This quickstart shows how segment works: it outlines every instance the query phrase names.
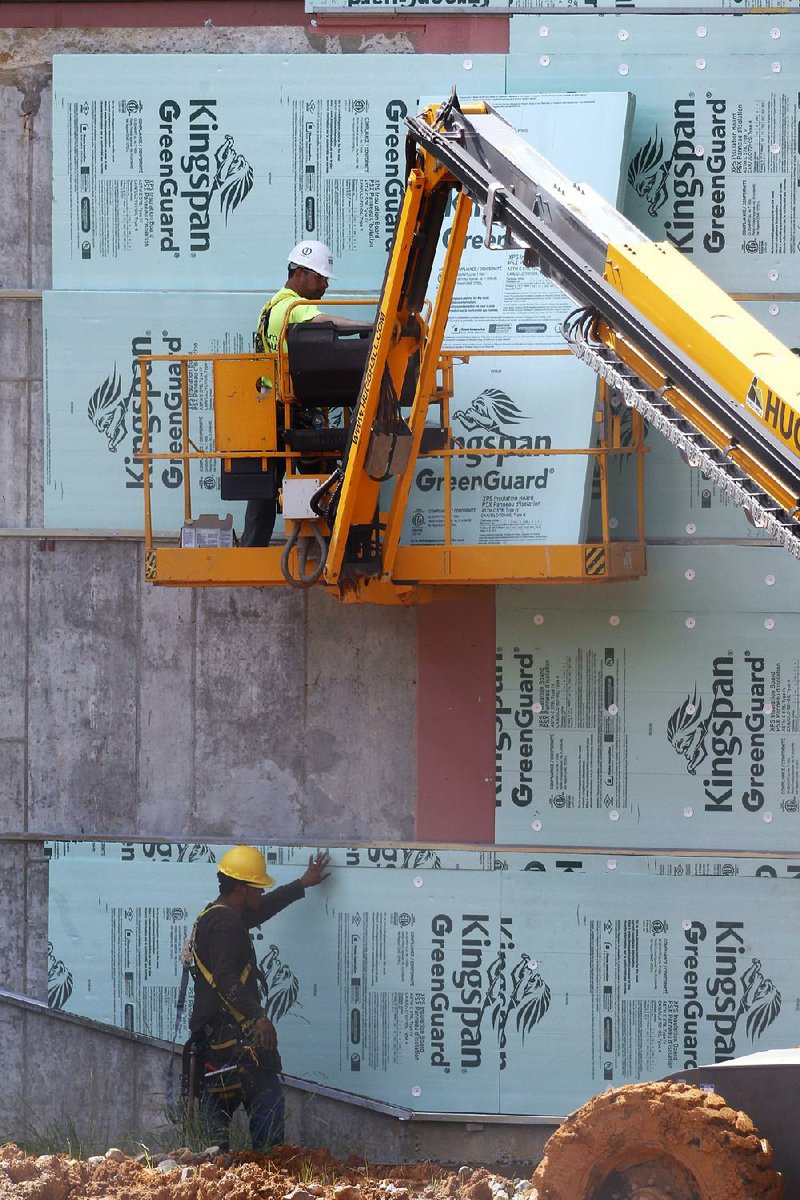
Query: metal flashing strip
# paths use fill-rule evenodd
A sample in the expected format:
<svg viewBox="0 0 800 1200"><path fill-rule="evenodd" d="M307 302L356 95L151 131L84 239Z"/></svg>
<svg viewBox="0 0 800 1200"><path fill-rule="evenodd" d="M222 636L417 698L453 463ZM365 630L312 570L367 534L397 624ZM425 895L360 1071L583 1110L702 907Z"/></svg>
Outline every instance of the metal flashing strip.
<svg viewBox="0 0 800 1200"><path fill-rule="evenodd" d="M560 843L556 844L496 842L449 842L436 839L421 840L392 840L371 842L323 840L318 843L320 849L353 849L425 851L434 847L441 852L463 852L476 855L491 854L495 856L518 854L580 855L593 858L613 855L618 858L629 858L655 856L662 858L674 857L703 859L714 858L754 860L796 861L800 856L796 850L722 848L646 845L630 847ZM0 844L55 843L98 843L147 846L178 846L187 844L188 836L184 834L124 835L96 832L72 838L63 832L0 832ZM309 842L283 840L279 845L285 848L306 848ZM50 856L27 859L33 863L51 862ZM237 843L214 840L214 845L229 846ZM764 549L775 548L760 542L756 548ZM414 869L425 870L422 864Z"/></svg>

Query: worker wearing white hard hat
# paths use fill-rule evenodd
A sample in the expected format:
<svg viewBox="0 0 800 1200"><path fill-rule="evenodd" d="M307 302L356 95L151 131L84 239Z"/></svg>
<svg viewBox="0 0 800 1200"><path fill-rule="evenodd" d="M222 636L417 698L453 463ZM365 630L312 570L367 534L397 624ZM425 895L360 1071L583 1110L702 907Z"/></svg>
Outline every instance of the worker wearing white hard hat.
<svg viewBox="0 0 800 1200"><path fill-rule="evenodd" d="M333 323L337 328L352 327L363 328L363 324L346 318L322 313L314 301L322 299L333 276L334 261L331 248L321 241L306 239L294 246L288 256L288 273L286 284L262 307L254 340L257 353L278 353L278 341L288 313L288 325L315 322ZM277 494L283 475L282 468L277 459L272 468L274 479L274 497L248 500L244 528L240 541L242 547L263 547L268 545L272 536L277 510Z"/></svg>
<svg viewBox="0 0 800 1200"><path fill-rule="evenodd" d="M333 255L329 247L320 241L312 240L304 240L297 244L289 254L290 272L292 264L311 270L323 276L329 281L333 276Z"/></svg>
<svg viewBox="0 0 800 1200"><path fill-rule="evenodd" d="M278 340L289 306L295 304L289 312L288 325L313 321L331 322L338 327L362 325L345 317L335 317L329 313L323 314L313 302L323 298L333 276L334 262L332 251L325 243L315 240L303 240L293 247L288 256L288 274L286 284L265 304L260 313L256 337L256 349L263 352L276 353L278 349ZM299 300L311 301L307 304L297 304Z"/></svg>

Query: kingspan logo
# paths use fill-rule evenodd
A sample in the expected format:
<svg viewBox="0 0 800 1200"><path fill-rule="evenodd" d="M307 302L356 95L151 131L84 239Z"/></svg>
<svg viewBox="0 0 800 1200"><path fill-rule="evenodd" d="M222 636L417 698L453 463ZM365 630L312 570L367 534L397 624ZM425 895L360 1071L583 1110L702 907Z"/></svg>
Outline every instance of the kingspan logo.
<svg viewBox="0 0 800 1200"><path fill-rule="evenodd" d="M136 458L144 446L142 383L139 357L154 353L150 332L131 338L130 383L115 362L112 370L90 395L87 407L87 417L97 431L107 439L109 453L116 454L120 447L127 451L123 458L126 488L140 489L144 487L144 470ZM152 450L154 437L161 435L166 439L159 444L159 450L178 455L183 449L181 399L181 365L178 361L166 363L166 385L164 389L156 385L152 361L146 364L145 376L148 404L148 439ZM183 464L180 458L158 461L159 479L170 490L181 486L183 479ZM165 331L161 337L161 346L156 348L156 353L175 354L181 353L182 339ZM217 486L214 475L203 475L199 481L204 488Z"/></svg>
<svg viewBox="0 0 800 1200"><path fill-rule="evenodd" d="M546 488L554 468L545 466L539 471L531 469L539 463L516 456L513 451L536 449L545 450L551 448L551 437L545 434L521 434L516 429L528 419L505 391L491 387L484 389L467 407L453 411L453 422L460 424L465 433L453 436L453 443L459 449L476 451L455 462L465 470L452 470L450 490L460 492L483 490L488 492L529 491ZM443 476L424 465L417 474L416 483L422 492L440 491L444 484Z"/></svg>
<svg viewBox="0 0 800 1200"><path fill-rule="evenodd" d="M693 692L672 714L667 723L667 738L677 753L686 758L688 772L693 775L708 756L706 744L710 717L704 718L702 700L698 698L696 683Z"/></svg>
<svg viewBox="0 0 800 1200"><path fill-rule="evenodd" d="M266 1013L270 1020L276 1023L289 1013L307 1023L307 1019L298 1011L302 1006L299 1001L300 985L297 976L289 966L282 961L279 947L271 943L268 953L259 961L260 982Z"/></svg>
<svg viewBox="0 0 800 1200"><path fill-rule="evenodd" d="M468 430L482 429L498 435L503 435L507 428L519 424L524 417L517 406L504 391L494 388L486 388L465 410L456 410L453 414L453 420L459 420L464 428Z"/></svg>
<svg viewBox="0 0 800 1200"><path fill-rule="evenodd" d="M500 1053L500 1068L504 1069L507 1064L506 1050L508 1038L509 1020L513 1025L513 1030L520 1036L520 1046L547 1013L551 1000L551 992L539 969L539 962L523 952L509 968L506 952L502 950L487 969L488 986L482 1007L481 1020L489 1016L491 1027L497 1036Z"/></svg>
<svg viewBox="0 0 800 1200"><path fill-rule="evenodd" d="M667 739L677 753L685 759L687 772L694 777L702 765L705 808L707 812L732 813L735 797L746 811L757 812L764 806L767 766L766 732L767 728L766 677L765 658L745 649L738 669L745 679L737 696L737 666L733 650L716 657L711 662L711 702L699 696L698 683L668 719L666 727Z"/></svg>
<svg viewBox="0 0 800 1200"><path fill-rule="evenodd" d="M496 943L491 935L489 914L461 914L460 923L441 913L432 919L430 1000L431 1018L431 1064L449 1073L453 1055L447 1043L447 1016L457 1017L458 1064L463 1071L482 1065L486 1035L498 1046L500 1070L506 1069L510 1053L510 1034L517 1040L519 1049L550 1008L551 992L541 973L538 961L528 953L519 951L513 937L512 917L500 917L499 948L492 956L491 949ZM449 949L456 954L456 966L448 972L444 965Z"/></svg>
<svg viewBox="0 0 800 1200"><path fill-rule="evenodd" d="M48 1000L48 1007L56 1009L64 1009L72 993L74 985L73 975L62 959L58 958L55 953L52 942L48 942L47 992Z"/></svg>
<svg viewBox="0 0 800 1200"><path fill-rule="evenodd" d="M681 253L693 254L695 247L696 202L706 194L709 205L709 221L702 238L702 247L709 255L723 251L726 241L727 176L729 171L727 142L727 103L707 92L701 114L709 136L705 146L698 144L696 97L692 91L687 96L674 100L671 146L665 144L665 138L657 127L633 155L628 168L627 179L634 192L644 200L650 217L658 217L672 199L663 224L668 242Z"/></svg>
<svg viewBox="0 0 800 1200"><path fill-rule="evenodd" d="M746 952L744 923L740 921L717 921L712 931L699 921L692 921L685 932L683 991L683 1051L685 1068L696 1067L703 1047L702 1021L707 1022L713 1032L715 1062L727 1061L735 1055L738 1041L744 1036L752 1043L760 1039L779 1016L782 1002L781 993L771 978L763 973L761 960L753 956L745 968L741 961ZM713 954L713 963L703 985L701 979L702 946L707 940Z"/></svg>
<svg viewBox="0 0 800 1200"><path fill-rule="evenodd" d="M628 182L638 196L646 202L649 215L655 217L668 201L669 195L667 185L674 159L674 151L669 154L665 151L663 139L656 128L654 132L635 153L628 167L627 178Z"/></svg>
<svg viewBox="0 0 800 1200"><path fill-rule="evenodd" d="M212 195L216 194L219 204L219 208L227 225L229 217L247 197L253 186L253 168L243 154L236 152L234 138L230 135L226 135L223 142L215 151L216 168L212 188Z"/></svg>
<svg viewBox="0 0 800 1200"><path fill-rule="evenodd" d="M219 142L215 136L219 129L216 99L189 100L185 141L179 134L182 109L175 100L165 100L159 108L159 157L158 212L161 251L180 257L183 219L178 211L185 212L185 226L189 239L189 249L192 254L208 251L211 245L211 215L213 206L217 205L225 224L253 188L254 170L244 155L237 151L233 135L225 134Z"/></svg>
<svg viewBox="0 0 800 1200"><path fill-rule="evenodd" d="M113 454L128 435L129 412L135 389L135 381L133 381L124 396L122 392L122 378L117 372L116 362L112 372L93 392L88 402L88 417L97 430L107 438L109 451Z"/></svg>

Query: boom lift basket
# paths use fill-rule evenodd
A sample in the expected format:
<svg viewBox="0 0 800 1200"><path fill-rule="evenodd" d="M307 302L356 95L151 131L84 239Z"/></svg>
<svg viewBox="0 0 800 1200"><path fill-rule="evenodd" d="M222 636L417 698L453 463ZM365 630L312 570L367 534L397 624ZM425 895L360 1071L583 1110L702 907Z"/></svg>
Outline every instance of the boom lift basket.
<svg viewBox="0 0 800 1200"><path fill-rule="evenodd" d="M348 333L320 321L290 327L287 313L275 356L207 356L213 368L215 445L203 452L190 442L187 376L193 355L181 358L182 451L152 452L147 418L142 422L147 578L156 583L180 585L320 585L341 600L401 604L425 601L467 585L536 582L606 582L644 574L644 421L664 436L771 537L800 558L800 458L791 432L800 421L800 361L675 249L652 242L588 187L568 180L482 101L459 104L456 95L407 120L407 184L374 324ZM443 340L473 206L486 212L486 239L497 248L524 251L524 265L535 265L572 299L576 309L563 325L568 350L523 351L527 354L573 353L597 372L601 382L594 436L576 448L537 445L502 447L506 459L579 454L594 464L597 525L595 540L567 544L507 542L505 532L492 543L467 544L454 532L452 492L462 484L453 471L461 458L499 451L457 443L450 421L454 363L499 351L443 350ZM190 549L153 545L150 476L159 458L182 459L185 519L191 520L190 473L194 460L221 459L227 496L268 494L278 479L312 474L323 481L310 502L311 516L287 517L287 545L255 549ZM425 542L404 537L407 510L418 461L435 458L443 513L441 532ZM608 464L624 454L633 464L632 528L624 538L612 537ZM446 215L449 235L432 305L425 298ZM311 573L291 566L313 542L320 554ZM142 406L147 411L147 364L161 356L142 358ZM630 410L630 436L623 438L621 413Z"/></svg>

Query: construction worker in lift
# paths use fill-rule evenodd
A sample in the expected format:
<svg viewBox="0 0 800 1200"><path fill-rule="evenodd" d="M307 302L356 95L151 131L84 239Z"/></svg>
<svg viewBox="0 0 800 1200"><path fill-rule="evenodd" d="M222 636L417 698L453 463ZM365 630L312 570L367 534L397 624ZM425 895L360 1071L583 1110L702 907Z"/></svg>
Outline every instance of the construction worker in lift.
<svg viewBox="0 0 800 1200"><path fill-rule="evenodd" d="M289 254L287 283L262 307L255 336L255 349L257 353L277 353L279 336L290 304L296 304L289 312L288 324L293 325L310 322L332 324L337 328L364 328L361 323L346 318L323 314L314 302L323 298L333 274L333 256L329 247L320 241L306 240L297 244ZM282 461L273 460L274 484L273 495L268 498L248 500L243 531L240 541L241 547L263 547L268 545L272 536L277 510L277 498L284 472ZM294 303L301 300L309 301L304 304Z"/></svg>
<svg viewBox="0 0 800 1200"><path fill-rule="evenodd" d="M228 850L218 865L219 895L198 916L190 943L194 984L194 1002L189 1023L191 1036L184 1049L184 1094L191 1105L197 1098L221 1149L227 1149L229 1120L240 1103L247 1109L253 1146L261 1151L284 1141L284 1093L279 1075L281 1068L275 1027L265 1010L269 997L259 995L259 983L267 990L249 931L267 921L328 877L329 854L325 851L311 857L304 873L291 883L272 889L275 881L268 875L263 854L253 846L241 845Z"/></svg>

